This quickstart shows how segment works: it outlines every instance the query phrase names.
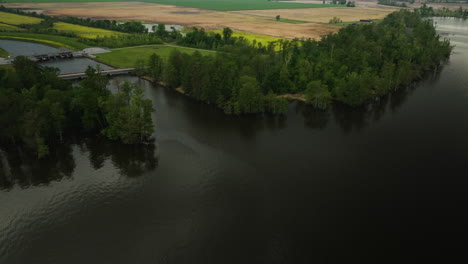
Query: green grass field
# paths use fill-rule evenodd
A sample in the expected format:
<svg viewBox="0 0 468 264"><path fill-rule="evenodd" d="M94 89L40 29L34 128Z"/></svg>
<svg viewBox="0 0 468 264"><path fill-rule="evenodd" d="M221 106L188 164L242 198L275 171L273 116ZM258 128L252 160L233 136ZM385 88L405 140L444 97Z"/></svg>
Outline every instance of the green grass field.
<svg viewBox="0 0 468 264"><path fill-rule="evenodd" d="M0 31L25 31L25 29L18 27L14 26L1 23L0 24Z"/></svg>
<svg viewBox="0 0 468 264"><path fill-rule="evenodd" d="M304 8L313 8L324 7L339 6L341 5L319 4L291 3L260 0L125 0L127 1L134 1L181 6L214 10L222 11L245 10L279 9ZM49 3L78 2L123 2L124 0L35 0L37 1L29 0L6 0L6 2L13 3L36 3L40 2Z"/></svg>
<svg viewBox="0 0 468 264"><path fill-rule="evenodd" d="M77 41L77 39L68 37L52 35L40 34L27 33L15 32L0 32L0 39L11 39L22 40L26 41L37 42L52 46L59 47L63 47L71 49L80 50L89 47L89 46Z"/></svg>
<svg viewBox="0 0 468 264"><path fill-rule="evenodd" d="M190 54L194 53L197 49L193 49L189 48L172 46L156 45L152 45L150 46L146 46L134 47L115 49L108 53L98 54L96 55L98 60L110 65L121 68L134 67L138 60L142 60L147 61L150 56L155 53L165 60L167 59L170 53L173 49L177 49L182 52ZM198 50L202 55L214 55L216 52L203 50Z"/></svg>
<svg viewBox="0 0 468 264"><path fill-rule="evenodd" d="M73 33L75 34L79 37L84 38L94 39L98 37L108 37L112 36L125 35L125 33L95 28L78 25L71 24L62 22L57 22L55 23L54 24L54 29L58 30L60 32Z"/></svg>
<svg viewBox="0 0 468 264"><path fill-rule="evenodd" d="M2 12L0 12L0 23L3 23L11 25L31 24L39 24L42 20L42 19L26 16Z"/></svg>

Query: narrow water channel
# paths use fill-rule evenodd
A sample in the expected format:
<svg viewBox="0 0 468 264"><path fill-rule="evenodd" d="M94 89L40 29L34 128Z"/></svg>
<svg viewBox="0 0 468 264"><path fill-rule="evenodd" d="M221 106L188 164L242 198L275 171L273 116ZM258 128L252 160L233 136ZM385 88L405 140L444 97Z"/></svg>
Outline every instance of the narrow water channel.
<svg viewBox="0 0 468 264"><path fill-rule="evenodd" d="M155 146L139 149L113 144L100 138L76 139L54 151L47 163L40 164L23 158L20 152L0 150L0 264L33 263L178 263L344 263L337 258L382 263L417 262L424 258L441 256L443 249L462 250L462 246L453 240L466 225L466 167L468 159L468 22L454 19L436 19L439 31L456 46L450 61L438 72L429 73L423 80L364 108L355 109L339 106L322 113L300 103L290 103L288 114L279 117L265 116L240 117L224 115L221 111L133 77L114 78L138 83L144 88L146 97L152 99L156 111L153 115L157 139ZM409 252L413 257L402 256Z"/></svg>

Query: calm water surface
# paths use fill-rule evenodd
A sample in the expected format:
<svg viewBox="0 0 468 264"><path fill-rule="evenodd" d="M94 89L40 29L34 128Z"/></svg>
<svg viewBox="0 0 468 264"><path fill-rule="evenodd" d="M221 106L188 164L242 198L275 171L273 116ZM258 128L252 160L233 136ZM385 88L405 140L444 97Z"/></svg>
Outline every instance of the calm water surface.
<svg viewBox="0 0 468 264"><path fill-rule="evenodd" d="M468 22L451 19L437 19L439 31L451 39L456 48L449 62L438 71L429 74L421 82L362 109L335 107L326 112L319 112L301 104L293 103L284 117L237 117L227 116L210 106L198 103L165 89L152 87L149 83L130 77L120 78L139 83L153 102L157 144L139 149L112 144L101 138L76 139L54 151L49 159L41 163L29 160L16 150L2 150L0 154L0 263L305 263L339 263L370 260L374 263L418 263L424 258L440 257L446 249L456 252L464 248L452 238L462 236L466 221L464 215L467 199L466 169L468 158Z"/></svg>

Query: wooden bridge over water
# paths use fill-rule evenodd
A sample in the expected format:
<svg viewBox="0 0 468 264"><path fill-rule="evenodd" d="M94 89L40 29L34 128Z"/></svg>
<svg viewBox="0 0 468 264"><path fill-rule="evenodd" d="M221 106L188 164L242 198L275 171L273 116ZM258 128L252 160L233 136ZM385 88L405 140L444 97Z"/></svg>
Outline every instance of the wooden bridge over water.
<svg viewBox="0 0 468 264"><path fill-rule="evenodd" d="M122 75L126 75L133 71L134 71L135 68L123 68L119 69L105 70L99 72L102 75L111 76ZM86 75L86 73L84 72L79 72L81 73L76 73L64 74L58 75L58 77L66 80L81 79L83 79Z"/></svg>

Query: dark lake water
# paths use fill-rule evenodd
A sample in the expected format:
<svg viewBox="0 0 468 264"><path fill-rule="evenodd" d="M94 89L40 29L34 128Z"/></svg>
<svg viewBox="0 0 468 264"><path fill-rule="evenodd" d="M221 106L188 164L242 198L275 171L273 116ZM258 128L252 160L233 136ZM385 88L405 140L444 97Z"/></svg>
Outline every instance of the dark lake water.
<svg viewBox="0 0 468 264"><path fill-rule="evenodd" d="M54 150L50 158L40 163L29 160L15 150L0 150L0 264L31 263L259 263L339 263L371 261L375 263L419 263L423 260L444 256L446 251L460 252L465 246L454 238L462 238L466 226L468 139L468 22L454 19L437 19L439 31L451 40L456 47L450 61L437 72L430 73L414 86L399 91L366 108L354 109L337 106L323 113L297 103L291 104L287 115L280 117L228 117L213 107L196 102L166 89L153 87L147 82L131 77L119 78L139 83L145 89L146 97L153 99L156 143L145 148L133 148L110 143L101 138L72 139L71 143Z"/></svg>

